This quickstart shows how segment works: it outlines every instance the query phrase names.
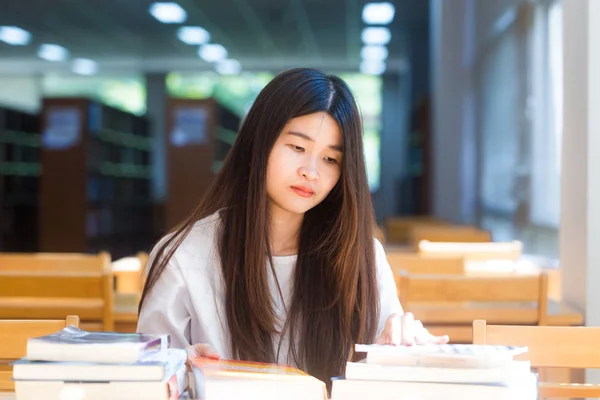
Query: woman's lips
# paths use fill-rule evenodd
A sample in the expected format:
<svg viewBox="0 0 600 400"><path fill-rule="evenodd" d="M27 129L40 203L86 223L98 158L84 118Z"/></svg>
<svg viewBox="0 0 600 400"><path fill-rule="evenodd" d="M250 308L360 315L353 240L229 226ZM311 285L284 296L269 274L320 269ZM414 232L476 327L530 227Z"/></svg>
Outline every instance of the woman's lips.
<svg viewBox="0 0 600 400"><path fill-rule="evenodd" d="M298 195L302 197L307 198L311 197L314 195L314 191L311 189L307 187L301 186L291 186L291 189Z"/></svg>

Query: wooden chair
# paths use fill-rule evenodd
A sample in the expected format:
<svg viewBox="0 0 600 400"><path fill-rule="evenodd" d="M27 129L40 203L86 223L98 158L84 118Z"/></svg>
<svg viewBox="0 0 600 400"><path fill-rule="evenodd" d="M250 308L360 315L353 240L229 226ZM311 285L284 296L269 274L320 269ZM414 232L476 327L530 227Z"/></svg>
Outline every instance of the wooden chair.
<svg viewBox="0 0 600 400"><path fill-rule="evenodd" d="M428 240L423 240L418 243L418 250L419 254L434 256L462 256L468 261L508 260L515 261L522 255L523 245L521 241L503 242L477 242L473 243L445 242L432 242Z"/></svg>
<svg viewBox="0 0 600 400"><path fill-rule="evenodd" d="M450 225L446 226L426 225L412 227L410 238L410 242L416 246L422 241L439 242L491 242L492 238L491 233L473 226L460 226Z"/></svg>
<svg viewBox="0 0 600 400"><path fill-rule="evenodd" d="M386 220L384 224L385 232L388 243L405 244L409 242L411 236L411 232L414 227L423 225L428 226L432 225L434 226L447 225L445 221L429 216L404 216L400 217L393 217Z"/></svg>
<svg viewBox="0 0 600 400"><path fill-rule="evenodd" d="M148 253L140 252L134 257L126 257L112 262L111 267L116 280L116 292L122 294L140 294L143 287L145 275L145 268L148 258Z"/></svg>
<svg viewBox="0 0 600 400"><path fill-rule="evenodd" d="M548 302L548 285L546 273L532 275L513 275L488 277L484 276L454 275L430 275L404 274L396 275L396 282L401 303L405 311L412 312L433 334L448 334L454 343L471 343L472 321L480 319L506 324L546 325Z"/></svg>
<svg viewBox="0 0 600 400"><path fill-rule="evenodd" d="M82 327L87 330L99 330L112 331L114 327L113 305L114 301L113 278L110 266L110 257L108 253L100 253L96 255L70 254L1 254L0 259L0 319L61 319L74 314L80 316Z"/></svg>
<svg viewBox="0 0 600 400"><path fill-rule="evenodd" d="M600 327L524 326L487 325L486 320L475 320L473 324L473 344L528 346L528 352L519 357L530 361L532 368L568 368L573 369L600 368ZM540 398L548 397L553 398L593 398L600 397L600 385L561 383L553 383L540 381L539 386L539 392ZM540 380L544 380L544 376L540 376Z"/></svg>
<svg viewBox="0 0 600 400"><path fill-rule="evenodd" d="M29 338L48 335L59 331L65 327L71 325L79 327L79 316L68 316L63 320L0 320L0 391L14 391L14 384L11 380L12 376L12 368L9 363L26 356L27 342Z"/></svg>
<svg viewBox="0 0 600 400"><path fill-rule="evenodd" d="M410 274L444 274L461 275L465 273L465 262L462 256L449 256L431 257L424 255L401 252L387 251L386 255L389 265L396 275L404 272Z"/></svg>

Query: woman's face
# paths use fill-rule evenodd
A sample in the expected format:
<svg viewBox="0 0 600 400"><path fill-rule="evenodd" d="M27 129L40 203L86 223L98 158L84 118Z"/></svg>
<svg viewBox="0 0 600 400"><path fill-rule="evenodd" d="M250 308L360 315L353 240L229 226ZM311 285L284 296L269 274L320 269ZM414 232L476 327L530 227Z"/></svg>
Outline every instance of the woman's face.
<svg viewBox="0 0 600 400"><path fill-rule="evenodd" d="M267 167L267 193L270 204L271 212L284 212L296 214L303 214L323 201L340 179L343 143L342 133L336 121L328 114L324 112L315 113L291 119L285 126L277 139L269 156Z"/></svg>

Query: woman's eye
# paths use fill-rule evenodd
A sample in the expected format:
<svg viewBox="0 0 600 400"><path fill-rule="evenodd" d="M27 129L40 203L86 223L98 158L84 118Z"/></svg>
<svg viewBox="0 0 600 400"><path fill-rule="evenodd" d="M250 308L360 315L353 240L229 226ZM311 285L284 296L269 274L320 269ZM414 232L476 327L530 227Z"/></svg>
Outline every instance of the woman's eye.
<svg viewBox="0 0 600 400"><path fill-rule="evenodd" d="M289 146L295 151L299 152L303 152L304 150L304 148L299 146L291 145Z"/></svg>
<svg viewBox="0 0 600 400"><path fill-rule="evenodd" d="M329 157L325 157L326 162L334 164L338 163L337 159Z"/></svg>

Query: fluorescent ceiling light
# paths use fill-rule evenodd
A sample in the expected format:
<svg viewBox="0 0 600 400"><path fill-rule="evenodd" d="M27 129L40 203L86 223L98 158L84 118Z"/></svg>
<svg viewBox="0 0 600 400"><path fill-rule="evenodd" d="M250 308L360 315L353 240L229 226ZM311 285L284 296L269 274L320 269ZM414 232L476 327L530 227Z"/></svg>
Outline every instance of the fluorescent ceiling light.
<svg viewBox="0 0 600 400"><path fill-rule="evenodd" d="M386 2L381 2L379 3L368 3L364 5L363 10L362 16L364 23L369 24L374 24L383 25L391 23L394 17L395 13L395 9L392 3Z"/></svg>
<svg viewBox="0 0 600 400"><path fill-rule="evenodd" d="M97 63L90 59L79 58L74 60L72 66L72 71L77 74L84 75L93 75L97 73L98 69Z"/></svg>
<svg viewBox="0 0 600 400"><path fill-rule="evenodd" d="M205 44L200 47L198 53L201 58L207 62L217 62L226 59L228 55L227 51L222 45L218 44Z"/></svg>
<svg viewBox="0 0 600 400"><path fill-rule="evenodd" d="M385 46L377 45L366 45L361 50L361 56L363 60L367 60L382 61L388 58L388 51Z"/></svg>
<svg viewBox="0 0 600 400"><path fill-rule="evenodd" d="M30 42L31 38L31 34L27 31L18 27L12 26L0 26L0 40L8 44L13 45L26 45Z"/></svg>
<svg viewBox="0 0 600 400"><path fill-rule="evenodd" d="M151 5L149 11L151 15L159 21L166 24L173 23L182 23L186 20L187 16L186 12L179 4L172 2L156 2Z"/></svg>
<svg viewBox="0 0 600 400"><path fill-rule="evenodd" d="M242 69L241 64L236 60L230 59L220 61L216 64L215 68L218 73L222 75L236 75L240 73Z"/></svg>
<svg viewBox="0 0 600 400"><path fill-rule="evenodd" d="M365 74L374 75L380 75L385 71L386 67L384 61L365 60L360 63L360 69L361 73Z"/></svg>
<svg viewBox="0 0 600 400"><path fill-rule="evenodd" d="M209 32L202 28L198 27L187 26L179 28L177 34L179 39L183 42L187 44L194 45L200 45L206 43L210 41L210 36Z"/></svg>
<svg viewBox="0 0 600 400"><path fill-rule="evenodd" d="M388 44L391 38L391 33L389 29L385 27L368 27L362 30L362 42L367 45L384 45Z"/></svg>
<svg viewBox="0 0 600 400"><path fill-rule="evenodd" d="M68 58L69 54L68 50L61 46L54 44L42 44L38 51L38 56L43 59L50 61L56 61L54 62L63 61Z"/></svg>

